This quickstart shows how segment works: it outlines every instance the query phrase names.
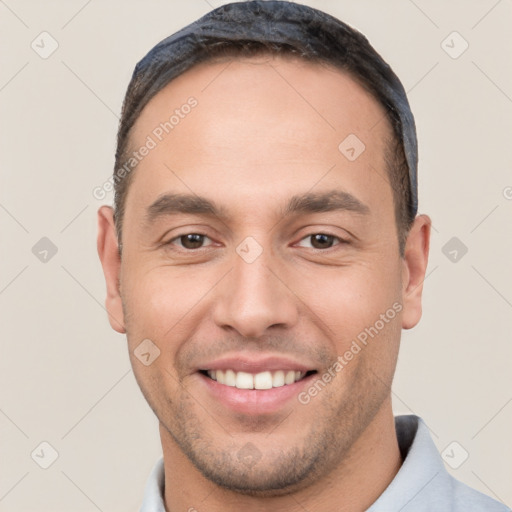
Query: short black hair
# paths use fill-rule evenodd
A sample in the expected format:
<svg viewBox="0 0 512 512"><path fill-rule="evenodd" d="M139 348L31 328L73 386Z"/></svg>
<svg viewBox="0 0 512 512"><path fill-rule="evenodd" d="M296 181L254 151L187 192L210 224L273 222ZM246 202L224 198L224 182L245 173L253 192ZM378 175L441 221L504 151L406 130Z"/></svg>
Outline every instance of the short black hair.
<svg viewBox="0 0 512 512"><path fill-rule="evenodd" d="M382 105L393 131L393 140L389 141L386 159L389 182L393 191L400 252L403 253L408 232L417 213L417 139L414 119L402 84L390 67L361 33L334 17L311 7L286 1L268 1L255 0L226 4L212 11L159 43L137 64L125 95L117 138L114 173L116 231L120 245L126 195L133 173L117 172L127 158L130 133L137 119L148 102L171 81L197 64L220 57L243 57L265 54L285 56L293 55L309 61L329 64L346 72Z"/></svg>

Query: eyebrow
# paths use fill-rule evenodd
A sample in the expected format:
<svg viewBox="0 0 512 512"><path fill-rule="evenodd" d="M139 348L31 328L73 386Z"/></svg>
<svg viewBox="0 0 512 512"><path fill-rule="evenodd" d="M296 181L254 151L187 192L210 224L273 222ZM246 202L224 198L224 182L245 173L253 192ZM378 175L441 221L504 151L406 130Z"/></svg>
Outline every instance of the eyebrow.
<svg viewBox="0 0 512 512"><path fill-rule="evenodd" d="M339 190L315 193L310 192L293 196L281 213L284 217L296 214L318 213L336 211L350 211L362 215L368 215L371 209L350 193ZM224 221L228 219L226 210L216 205L213 201L194 194L164 194L149 206L146 213L146 221L150 224L161 217L177 214L205 215L211 217L217 217Z"/></svg>
<svg viewBox="0 0 512 512"><path fill-rule="evenodd" d="M370 213L370 208L350 193L339 190L333 190L320 193L309 193L293 196L290 200L284 211L285 216L298 213L315 213L346 210L362 215L366 215Z"/></svg>

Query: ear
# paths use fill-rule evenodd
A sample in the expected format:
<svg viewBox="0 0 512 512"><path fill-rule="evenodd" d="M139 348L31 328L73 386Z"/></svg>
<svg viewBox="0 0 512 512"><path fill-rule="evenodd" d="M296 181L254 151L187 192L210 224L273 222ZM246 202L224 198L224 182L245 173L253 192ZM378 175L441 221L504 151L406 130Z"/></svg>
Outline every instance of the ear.
<svg viewBox="0 0 512 512"><path fill-rule="evenodd" d="M125 333L124 317L120 292L119 283L121 263L114 221L114 212L112 208L107 206L102 206L98 211L98 225L97 248L106 281L107 295L105 303L109 318L109 322L113 329L120 333Z"/></svg>
<svg viewBox="0 0 512 512"><path fill-rule="evenodd" d="M402 283L403 310L402 321L402 328L409 329L415 326L420 320L422 313L422 293L428 260L431 226L431 219L426 215L419 215L415 220L410 230L406 243L403 260Z"/></svg>

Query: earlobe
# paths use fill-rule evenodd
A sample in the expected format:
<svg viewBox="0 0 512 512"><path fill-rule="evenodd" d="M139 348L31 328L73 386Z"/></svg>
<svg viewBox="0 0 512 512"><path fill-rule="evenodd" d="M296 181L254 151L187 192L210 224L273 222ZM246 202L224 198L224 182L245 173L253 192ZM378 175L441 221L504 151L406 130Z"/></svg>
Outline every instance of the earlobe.
<svg viewBox="0 0 512 512"><path fill-rule="evenodd" d="M409 329L415 326L420 320L422 313L422 292L428 261L430 239L431 221L427 215L419 215L415 220L408 235L403 260L402 287L403 306L402 325L403 329Z"/></svg>
<svg viewBox="0 0 512 512"><path fill-rule="evenodd" d="M106 206L102 206L98 211L98 225L97 248L99 257L102 265L106 283L107 294L105 303L109 318L109 321L113 329L120 333L125 333L124 318L122 303L119 287L119 283L121 264L115 227L113 208Z"/></svg>

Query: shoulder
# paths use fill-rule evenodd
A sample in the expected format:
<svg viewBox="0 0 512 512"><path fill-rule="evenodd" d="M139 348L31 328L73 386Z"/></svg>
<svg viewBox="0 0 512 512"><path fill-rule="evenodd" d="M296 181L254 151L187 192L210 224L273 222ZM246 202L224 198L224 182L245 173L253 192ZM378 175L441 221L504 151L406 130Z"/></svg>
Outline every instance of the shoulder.
<svg viewBox="0 0 512 512"><path fill-rule="evenodd" d="M395 417L397 437L403 460L403 464L393 480L385 491L370 508L368 512L428 512L436 511L449 512L510 512L509 508L503 504L475 490L453 477L447 470L425 422L418 417L413 415Z"/></svg>
<svg viewBox="0 0 512 512"><path fill-rule="evenodd" d="M510 512L511 509L502 503L495 500L479 492L456 479L450 476L452 491L451 490L452 500L452 512Z"/></svg>

